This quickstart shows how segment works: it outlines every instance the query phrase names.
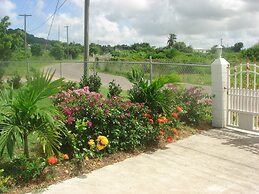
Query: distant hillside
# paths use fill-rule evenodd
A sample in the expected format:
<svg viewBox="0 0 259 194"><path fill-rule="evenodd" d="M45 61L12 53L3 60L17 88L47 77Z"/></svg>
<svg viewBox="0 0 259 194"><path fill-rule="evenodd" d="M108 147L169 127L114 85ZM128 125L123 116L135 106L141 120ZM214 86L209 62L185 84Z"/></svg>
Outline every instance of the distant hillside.
<svg viewBox="0 0 259 194"><path fill-rule="evenodd" d="M48 44L52 43L53 42L57 42L53 40L47 40L43 38L35 37L34 35L27 33L27 43L30 44L37 44L35 43L42 44L46 44L46 40ZM7 30L11 33L21 33L21 32L23 33L24 31L18 28L19 29L9 29Z"/></svg>

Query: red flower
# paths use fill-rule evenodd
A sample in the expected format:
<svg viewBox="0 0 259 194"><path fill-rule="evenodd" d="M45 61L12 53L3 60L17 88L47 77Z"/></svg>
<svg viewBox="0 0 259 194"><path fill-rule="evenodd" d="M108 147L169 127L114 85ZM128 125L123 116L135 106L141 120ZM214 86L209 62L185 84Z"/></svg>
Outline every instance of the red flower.
<svg viewBox="0 0 259 194"><path fill-rule="evenodd" d="M175 112L173 112L172 114L172 118L173 116L176 120L178 118L178 114Z"/></svg>
<svg viewBox="0 0 259 194"><path fill-rule="evenodd" d="M172 143L173 141L172 135L171 137L170 135L167 139L168 144L169 143Z"/></svg>
<svg viewBox="0 0 259 194"><path fill-rule="evenodd" d="M176 136L178 136L178 132L176 128L173 128L172 131Z"/></svg>
<svg viewBox="0 0 259 194"><path fill-rule="evenodd" d="M69 156L66 154L64 154L63 157L64 160L69 160Z"/></svg>
<svg viewBox="0 0 259 194"><path fill-rule="evenodd" d="M181 107L179 106L178 105L177 110L179 113L183 111Z"/></svg>
<svg viewBox="0 0 259 194"><path fill-rule="evenodd" d="M148 118L152 118L150 114L146 113L143 115Z"/></svg>
<svg viewBox="0 0 259 194"><path fill-rule="evenodd" d="M165 132L163 128L160 129L160 134L163 135L165 135Z"/></svg>
<svg viewBox="0 0 259 194"><path fill-rule="evenodd" d="M52 156L48 158L47 161L49 165L53 165L57 163L58 161L58 159L54 156Z"/></svg>
<svg viewBox="0 0 259 194"><path fill-rule="evenodd" d="M153 119L149 119L150 123L153 123L154 122Z"/></svg>

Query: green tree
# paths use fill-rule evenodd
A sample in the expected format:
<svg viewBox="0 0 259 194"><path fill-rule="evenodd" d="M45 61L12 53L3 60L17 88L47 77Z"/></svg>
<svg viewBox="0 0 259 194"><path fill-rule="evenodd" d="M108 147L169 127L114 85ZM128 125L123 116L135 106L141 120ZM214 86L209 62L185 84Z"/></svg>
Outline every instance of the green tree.
<svg viewBox="0 0 259 194"><path fill-rule="evenodd" d="M72 59L74 59L78 58L79 54L82 54L83 52L83 46L77 43L70 43L69 46L69 54L71 55Z"/></svg>
<svg viewBox="0 0 259 194"><path fill-rule="evenodd" d="M60 60L63 59L65 54L63 46L59 43L54 43L50 50L50 55L52 55L56 60Z"/></svg>
<svg viewBox="0 0 259 194"><path fill-rule="evenodd" d="M96 56L96 54L100 55L102 51L101 45L95 44L96 43L91 43L89 46L89 54L91 55L95 54Z"/></svg>
<svg viewBox="0 0 259 194"><path fill-rule="evenodd" d="M32 45L31 48L31 52L33 56L42 56L43 52L41 45L37 43L36 43Z"/></svg>
<svg viewBox="0 0 259 194"><path fill-rule="evenodd" d="M187 53L191 53L193 50L191 46L188 46L188 48L184 42L176 42L175 44L174 42L173 48L177 49L179 51Z"/></svg>
<svg viewBox="0 0 259 194"><path fill-rule="evenodd" d="M167 42L167 46L170 48L174 47L173 46L176 42L177 37L176 36L175 34L169 34L168 41Z"/></svg>
<svg viewBox="0 0 259 194"><path fill-rule="evenodd" d="M242 53L243 57L248 58L250 60L255 61L253 60L259 61L259 44L257 44L252 47L242 51Z"/></svg>
<svg viewBox="0 0 259 194"><path fill-rule="evenodd" d="M10 17L6 16L2 18L0 22L0 60L8 60L11 58L12 54L16 48L20 46L22 41L21 34L22 33L11 33L8 29L11 23L9 22L9 18Z"/></svg>
<svg viewBox="0 0 259 194"><path fill-rule="evenodd" d="M232 48L233 51L236 52L240 52L243 47L244 46L242 42L238 42L237 44L236 42Z"/></svg>
<svg viewBox="0 0 259 194"><path fill-rule="evenodd" d="M38 140L42 145L45 152L51 153L60 146L59 142L62 131L61 127L62 125L61 121L54 118L60 115L58 111L49 97L49 96L54 95L58 92L63 83L62 79L51 81L55 73L46 72L48 73L35 73L33 77L29 80L25 86L16 91L12 90L6 90L0 91L0 124L1 128L0 141L0 149L1 155L6 148L9 155L12 158L17 139L21 137L25 156L29 158L29 144L28 139L29 135L33 134L37 136Z"/></svg>

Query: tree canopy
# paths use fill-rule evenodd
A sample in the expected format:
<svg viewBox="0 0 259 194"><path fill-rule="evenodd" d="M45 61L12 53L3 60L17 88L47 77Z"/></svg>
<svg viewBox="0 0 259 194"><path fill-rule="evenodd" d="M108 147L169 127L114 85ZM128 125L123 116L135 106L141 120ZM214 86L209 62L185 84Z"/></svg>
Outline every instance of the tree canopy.
<svg viewBox="0 0 259 194"><path fill-rule="evenodd" d="M6 16L1 19L0 24L0 60L8 60L11 58L12 54L16 48L17 49L22 43L22 35L20 32L16 33L12 33L12 31L8 30L9 25L10 26L9 18L10 17Z"/></svg>

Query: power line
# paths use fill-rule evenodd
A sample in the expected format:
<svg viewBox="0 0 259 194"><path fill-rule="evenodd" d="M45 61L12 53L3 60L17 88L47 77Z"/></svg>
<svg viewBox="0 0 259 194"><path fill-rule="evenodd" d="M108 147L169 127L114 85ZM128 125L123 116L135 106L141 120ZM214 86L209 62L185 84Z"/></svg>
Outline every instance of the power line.
<svg viewBox="0 0 259 194"><path fill-rule="evenodd" d="M52 19L50 27L48 32L47 39L48 41L49 37L52 27L55 17L56 13L58 9L59 0L57 0L57 2L54 13Z"/></svg>
<svg viewBox="0 0 259 194"><path fill-rule="evenodd" d="M48 17L47 18L43 23L36 27L28 31L31 32L35 31L39 29L46 24L49 20L53 18L55 14L54 13ZM62 7L67 1L68 0L64 0L61 4L57 9L57 11L62 8Z"/></svg>

